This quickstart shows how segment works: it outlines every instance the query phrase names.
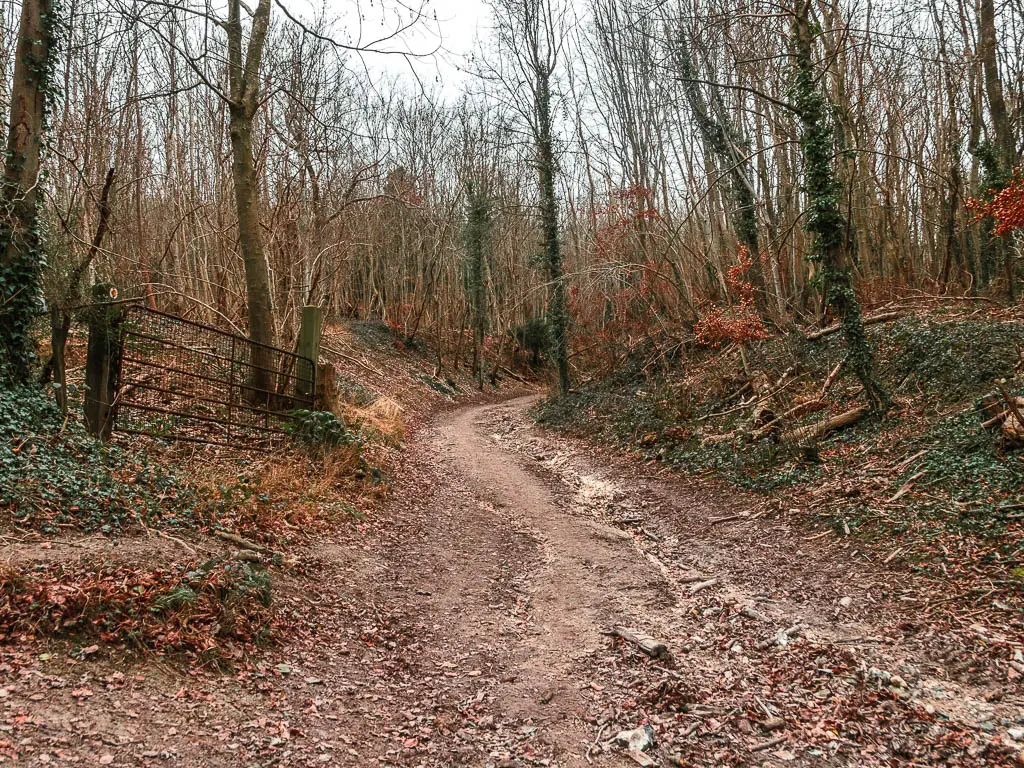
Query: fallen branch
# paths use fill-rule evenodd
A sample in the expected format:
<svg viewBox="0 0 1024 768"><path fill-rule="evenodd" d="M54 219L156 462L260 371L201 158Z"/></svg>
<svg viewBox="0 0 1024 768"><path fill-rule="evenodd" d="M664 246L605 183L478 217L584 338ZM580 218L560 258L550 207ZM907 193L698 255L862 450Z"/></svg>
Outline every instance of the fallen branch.
<svg viewBox="0 0 1024 768"><path fill-rule="evenodd" d="M694 595L703 590L718 584L720 580L716 577L691 585L688 591L690 596Z"/></svg>
<svg viewBox="0 0 1024 768"><path fill-rule="evenodd" d="M827 377L822 387L820 397L825 397L834 382L837 378L845 362L845 359L839 362L831 371Z"/></svg>
<svg viewBox="0 0 1024 768"><path fill-rule="evenodd" d="M250 550L268 555L274 557L284 558L283 554L270 548L251 541L232 533L218 530L212 530L213 535L224 540L237 545L244 550Z"/></svg>
<svg viewBox="0 0 1024 768"><path fill-rule="evenodd" d="M615 626L607 634L618 637L635 646L650 658L663 660L669 663L673 662L673 657L666 644L640 631L621 626Z"/></svg>
<svg viewBox="0 0 1024 768"><path fill-rule="evenodd" d="M324 350L339 357L363 368L370 372L375 374L383 378L385 374L368 363L353 356L349 355L326 343L320 344Z"/></svg>
<svg viewBox="0 0 1024 768"><path fill-rule="evenodd" d="M750 748L752 752L756 752L766 750L778 745L788 740L788 734L783 734L768 741L755 745Z"/></svg>
<svg viewBox="0 0 1024 768"><path fill-rule="evenodd" d="M708 522L708 527L714 526L720 524L737 520L749 518L749 512L742 512L744 513L735 514L713 519Z"/></svg>
<svg viewBox="0 0 1024 768"><path fill-rule="evenodd" d="M197 554L197 550L185 541L177 537L172 536L156 528L157 535L178 544L187 550L192 554Z"/></svg>
<svg viewBox="0 0 1024 768"><path fill-rule="evenodd" d="M527 379L520 375L514 372L509 368L505 366L499 366L499 370L503 372L510 377L522 383L527 384L531 383Z"/></svg>
<svg viewBox="0 0 1024 768"><path fill-rule="evenodd" d="M755 620L767 623L770 623L771 619L752 606L746 606L740 610L740 614L745 617Z"/></svg>
<svg viewBox="0 0 1024 768"><path fill-rule="evenodd" d="M825 420L792 430L783 434L782 439L788 442L798 443L819 438L830 432L850 426L864 418L871 410L865 406L860 406Z"/></svg>
<svg viewBox="0 0 1024 768"><path fill-rule="evenodd" d="M886 503L893 503L899 499L904 495L911 490L915 481L927 473L927 470L922 470L914 475L905 482L892 497L888 499Z"/></svg>
<svg viewBox="0 0 1024 768"><path fill-rule="evenodd" d="M688 573L690 574L685 574L677 578L677 581L684 584L690 584L704 580L704 576L700 574L694 573Z"/></svg>
<svg viewBox="0 0 1024 768"><path fill-rule="evenodd" d="M895 550L883 560L883 564L888 564L900 554L904 551L905 547L900 547Z"/></svg>
<svg viewBox="0 0 1024 768"><path fill-rule="evenodd" d="M679 738L686 738L692 735L704 724L704 720L700 720L687 727L684 731L680 733Z"/></svg>
<svg viewBox="0 0 1024 768"><path fill-rule="evenodd" d="M897 319L903 316L902 312L895 311L893 312L888 312L862 318L862 325L867 326L881 323ZM819 330L810 332L806 334L807 340L814 341L833 334L841 330L841 323L835 323Z"/></svg>
<svg viewBox="0 0 1024 768"><path fill-rule="evenodd" d="M893 471L900 472L905 469L916 460L928 453L928 449L923 449L902 461L893 468Z"/></svg>

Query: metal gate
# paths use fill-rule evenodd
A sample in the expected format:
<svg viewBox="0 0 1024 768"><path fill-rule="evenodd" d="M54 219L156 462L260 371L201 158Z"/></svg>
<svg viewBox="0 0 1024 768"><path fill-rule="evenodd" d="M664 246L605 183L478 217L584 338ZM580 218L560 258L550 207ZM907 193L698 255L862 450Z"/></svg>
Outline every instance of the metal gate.
<svg viewBox="0 0 1024 768"><path fill-rule="evenodd" d="M120 373L114 411L114 430L165 439L188 441L241 448L271 449L286 436L295 410L312 409L315 386L315 364L309 358L170 314L134 304L129 306L120 330L121 346Z"/></svg>

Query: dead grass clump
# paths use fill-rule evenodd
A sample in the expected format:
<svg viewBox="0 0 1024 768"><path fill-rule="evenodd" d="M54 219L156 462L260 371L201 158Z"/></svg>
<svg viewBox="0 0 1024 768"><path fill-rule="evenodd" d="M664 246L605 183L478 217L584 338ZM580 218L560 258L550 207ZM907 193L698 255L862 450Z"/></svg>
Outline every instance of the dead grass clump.
<svg viewBox="0 0 1024 768"><path fill-rule="evenodd" d="M404 408L393 399L386 397L379 397L369 405L364 407L350 406L344 406L345 416L359 425L362 431L382 436L388 443L397 443L405 436Z"/></svg>
<svg viewBox="0 0 1024 768"><path fill-rule="evenodd" d="M208 499L207 523L231 529L256 540L267 542L328 530L351 518L356 498L380 492L372 484L357 446L341 446L318 456L295 452L248 463L239 471L239 465L214 464L197 466L195 478Z"/></svg>

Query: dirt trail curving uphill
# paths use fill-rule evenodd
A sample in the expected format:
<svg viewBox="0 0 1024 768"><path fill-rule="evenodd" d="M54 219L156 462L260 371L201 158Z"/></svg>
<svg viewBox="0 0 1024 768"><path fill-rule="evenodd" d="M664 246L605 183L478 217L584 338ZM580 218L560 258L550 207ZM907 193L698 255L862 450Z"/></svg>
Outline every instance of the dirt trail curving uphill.
<svg viewBox="0 0 1024 768"><path fill-rule="evenodd" d="M975 762L981 765L1015 758L1015 744L1007 729L1023 716L1021 690L948 662L966 654L954 635L913 637L913 584L858 563L848 544L804 533L753 498L652 474L631 462L592 453L584 444L551 435L531 424L525 414L532 397L473 408L443 416L414 449L416 467L391 505L398 520L410 501L426 516L425 525L390 556L391 567L434 592L425 608L431 625L443 628L431 643L434 656L487 659L478 695L498 730L475 730L466 744L492 746L479 764L552 760L551 765L643 764L607 742L615 732L651 722L660 748L645 755L659 764L787 764L831 760L838 764ZM665 639L676 655L674 670L652 662L602 633L622 624ZM424 498L417 476L435 476L432 493ZM716 583L689 594L695 585L715 579Z"/></svg>
<svg viewBox="0 0 1024 768"><path fill-rule="evenodd" d="M919 621L929 611L910 576L864 562L845 538L805 530L779 505L710 484L664 477L659 469L612 456L533 426L526 413L532 397L450 411L418 431L405 453L392 499L373 522L301 554L309 573L286 584L281 600L294 620L292 639L254 668L233 676L177 673L167 667L123 668L97 661L49 675L27 672L0 690L4 737L27 744L42 764L235 766L366 765L398 766L871 765L1017 765L1024 698L1000 656L1021 639L1001 627L965 628ZM664 639L675 661L651 660L605 632L617 624ZM633 754L611 741L618 732L649 724L655 746Z"/></svg>
<svg viewBox="0 0 1024 768"><path fill-rule="evenodd" d="M423 660L441 667L458 659L447 693L462 688L481 714L455 736L460 752L434 753L439 764L519 765L752 764L921 764L945 762L986 765L1017 759L1007 728L1024 714L1020 689L947 662L965 654L955 635L914 637L912 583L858 564L847 543L807 535L752 497L650 474L649 469L550 434L532 425L525 412L533 398L467 408L443 416L420 436L392 506L388 570L423 599L413 612L432 631ZM606 636L613 625L627 625L665 640L676 657L674 668L653 661ZM658 747L638 757L609 742L617 732L651 723Z"/></svg>

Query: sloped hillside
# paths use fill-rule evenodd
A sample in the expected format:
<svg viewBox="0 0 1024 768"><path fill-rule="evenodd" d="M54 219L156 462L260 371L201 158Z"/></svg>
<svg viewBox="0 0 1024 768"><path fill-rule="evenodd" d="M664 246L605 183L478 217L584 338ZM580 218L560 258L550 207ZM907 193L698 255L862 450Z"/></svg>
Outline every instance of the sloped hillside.
<svg viewBox="0 0 1024 768"><path fill-rule="evenodd" d="M642 349L612 377L588 383L570 397L540 405L536 415L545 424L590 436L689 474L717 478L728 484L761 492L810 525L855 540L862 556L929 575L950 592L948 600L966 610L1000 613L1013 621L1019 615L1024 572L1024 446L1014 428L1016 400L1024 393L1024 323L1018 311L990 311L972 306L922 312L919 307L882 307L873 314L887 318L869 328L883 380L893 404L883 420L864 416L858 383L842 369L843 346L837 335L775 338L746 347L706 348L685 359L664 357L657 348Z"/></svg>

